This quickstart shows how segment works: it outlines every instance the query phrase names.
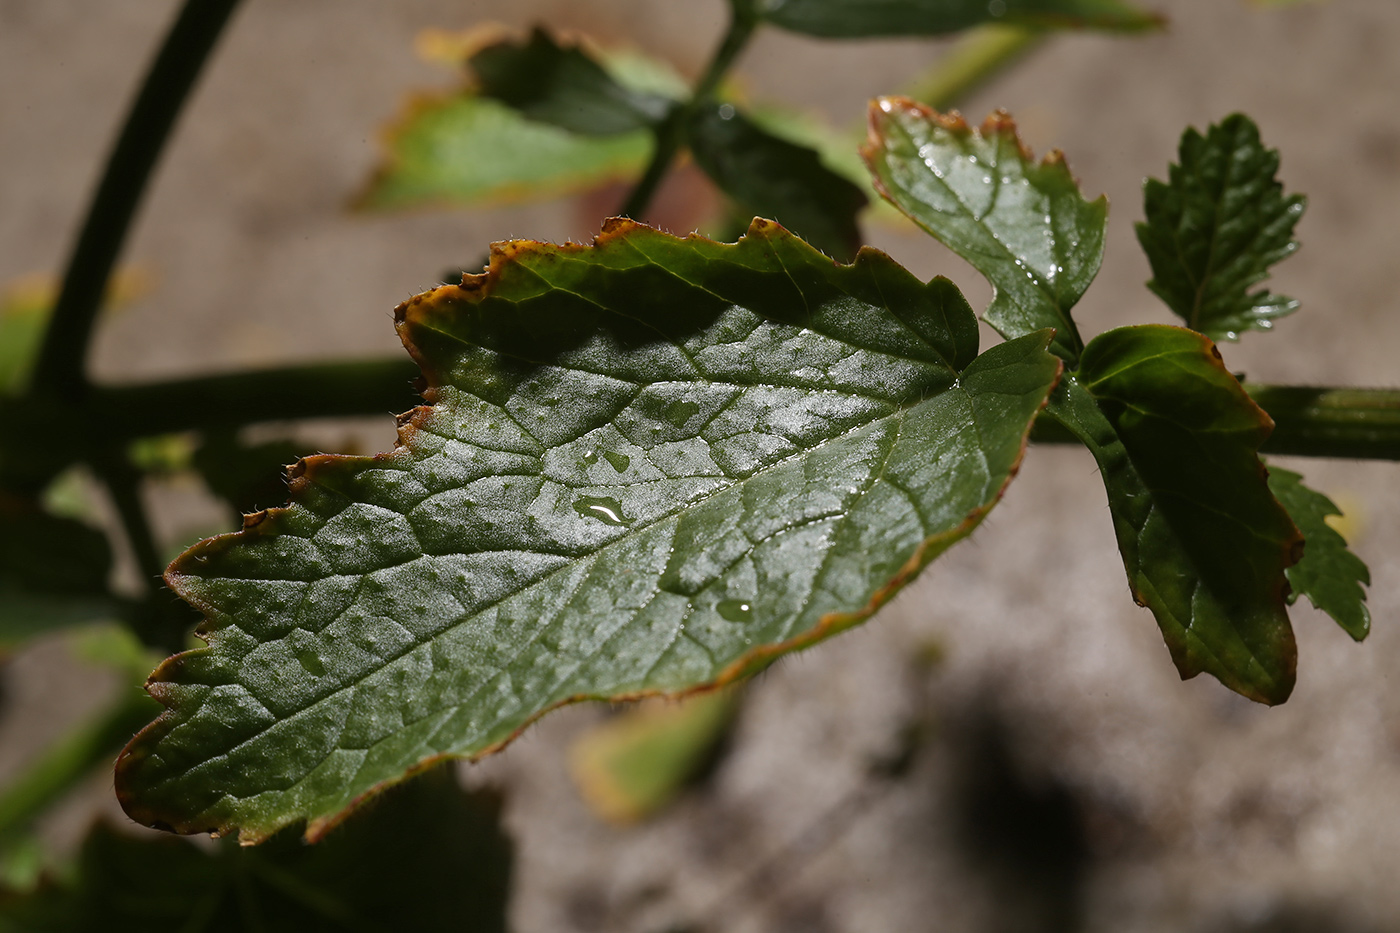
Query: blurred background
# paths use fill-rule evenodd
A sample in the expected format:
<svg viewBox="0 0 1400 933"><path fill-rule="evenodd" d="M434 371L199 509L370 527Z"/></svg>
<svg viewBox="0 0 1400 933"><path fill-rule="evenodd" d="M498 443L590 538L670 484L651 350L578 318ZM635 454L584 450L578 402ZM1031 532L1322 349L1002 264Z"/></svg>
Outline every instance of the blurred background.
<svg viewBox="0 0 1400 933"><path fill-rule="evenodd" d="M1095 467L1084 451L1039 446L983 529L937 562L870 625L782 662L754 682L703 778L650 820L621 827L584 802L570 773L570 746L611 711L581 706L549 716L498 757L463 769L468 783L501 786L516 847L510 917L518 931L1255 931L1400 929L1400 697L1390 675L1400 664L1400 477L1394 464L1282 459L1345 509L1347 534L1372 571L1374 632L1361 646L1305 603L1292 610L1300 653L1298 687L1285 707L1263 709L1205 678L1179 683L1151 616L1129 598ZM725 0L518 0L510 6L465 0L245 0L167 150L124 258L146 284L100 327L94 359L98 378L114 382L309 360L399 353L390 310L453 268L474 268L494 239L587 240L625 190L540 204L375 213L349 209L383 156L382 129L416 92L454 90L461 75L421 55L423 30L542 23L663 58L692 80L725 27ZM1104 270L1075 312L1086 337L1118 324L1171 318L1142 284L1151 275L1133 236L1144 176L1164 177L1182 129L1246 111L1281 155L1284 187L1310 196L1298 256L1278 267L1271 288L1302 300L1300 313L1223 349L1228 366L1260 382L1396 386L1400 307L1395 288L1400 200L1400 7L1391 0L1327 0L1265 6L1238 0L1143 0L1170 20L1167 30L1146 36L1060 34L963 103L970 119L1006 107L1037 154L1060 147L1089 197L1105 191L1112 204ZM174 1L0 0L0 286L60 270L101 163L147 62L179 5ZM736 67L738 91L753 101L780 101L840 127L860 126L869 97L903 90L949 47L942 41L824 42L764 30ZM58 641L41 643L4 661L0 780L105 696L91 671ZM865 237L922 276L949 274L980 308L990 293L978 275L922 233L876 218ZM159 535L174 547L231 527L226 512L190 480L151 489ZM393 419L297 425L306 450L373 452L393 445ZM106 775L44 827L55 845L72 845L98 810L120 820ZM707 196L684 178L657 210L688 233Z"/></svg>

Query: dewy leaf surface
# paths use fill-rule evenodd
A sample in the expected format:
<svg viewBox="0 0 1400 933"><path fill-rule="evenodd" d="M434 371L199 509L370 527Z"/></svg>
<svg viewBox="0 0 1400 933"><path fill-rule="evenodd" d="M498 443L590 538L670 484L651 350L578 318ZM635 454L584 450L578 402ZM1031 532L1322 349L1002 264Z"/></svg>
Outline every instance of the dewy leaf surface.
<svg viewBox="0 0 1400 933"><path fill-rule="evenodd" d="M1327 516L1341 514L1335 504L1326 496L1307 487L1299 474L1274 466L1269 466L1269 484L1272 492L1286 509L1304 536L1305 548L1302 559L1286 571L1293 590L1290 602L1305 594L1315 607L1327 613L1356 641L1364 640L1370 630L1370 614L1365 604L1366 592L1362 586L1370 584L1369 570L1363 562L1349 550L1344 537L1326 523Z"/></svg>
<svg viewBox="0 0 1400 933"><path fill-rule="evenodd" d="M673 100L655 92L629 89L613 78L604 67L577 46L561 46L543 30L535 29L527 43L503 42L486 47L471 57L470 64L476 74L482 93L507 104L531 119L553 124L578 134L604 136L649 128L664 118Z"/></svg>
<svg viewBox="0 0 1400 933"><path fill-rule="evenodd" d="M835 258L849 260L855 255L862 241L856 217L868 202L860 188L825 165L817 151L768 133L731 104L713 104L696 108L686 129L688 142L697 163L723 191L749 213L772 218Z"/></svg>
<svg viewBox="0 0 1400 933"><path fill-rule="evenodd" d="M1274 320L1298 309L1298 301L1251 287L1268 277L1270 266L1295 253L1299 245L1292 233L1305 208L1307 199L1300 195L1285 196L1275 176L1279 166L1278 152L1262 145L1257 127L1248 117L1235 113L1202 135L1192 127L1184 131L1179 148L1179 163L1169 166L1169 183L1149 178L1144 186L1146 222L1137 224L1137 236L1152 266L1153 278L1147 286L1192 328L1218 340L1234 340L1246 329L1271 329Z"/></svg>
<svg viewBox="0 0 1400 933"><path fill-rule="evenodd" d="M1152 610L1183 679L1205 671L1244 696L1273 705L1285 701L1294 685L1297 649L1286 611L1285 569L1300 558L1302 536L1269 490L1266 473L1255 452L1273 424L1222 365L1213 343L1199 334L1177 327L1146 325L1110 330L1088 344L1080 370L1057 390L1050 412L1085 442L1100 465L1120 550L1135 599Z"/></svg>
<svg viewBox="0 0 1400 933"><path fill-rule="evenodd" d="M1090 27L1130 31L1154 28L1162 21L1157 17L1121 0L734 0L754 5L764 20L791 31L830 38L842 38L943 35L990 22L1048 27Z"/></svg>
<svg viewBox="0 0 1400 933"><path fill-rule="evenodd" d="M580 699L681 693L743 677L789 651L861 622L931 559L974 528L1015 473L1030 426L1060 372L1043 332L976 354L976 321L961 294L945 278L922 284L880 252L864 250L851 266L839 266L773 223L758 220L737 245L673 236L614 219L591 246L498 243L488 273L419 296L398 309L399 333L424 370L430 403L403 420L398 449L376 457L314 457L294 469L290 506L248 519L244 531L200 543L171 565L170 585L207 614L209 647L174 657L153 673L149 689L170 709L131 743L118 765L118 796L135 819L188 832L237 829L250 842L304 817L313 838L363 796L438 757L487 755L551 707Z"/></svg>
<svg viewBox="0 0 1400 933"><path fill-rule="evenodd" d="M881 194L928 232L978 269L994 287L995 297L983 317L1008 339L1048 327L1056 328L1054 350L1073 367L1084 345L1071 317L1071 309L1097 274L1102 259L1108 206L1106 197L1086 202L1058 151L1037 163L1018 138L1014 123L1004 111L992 115L976 130L958 115L944 116L906 98L878 98L870 107L870 137L863 152Z"/></svg>

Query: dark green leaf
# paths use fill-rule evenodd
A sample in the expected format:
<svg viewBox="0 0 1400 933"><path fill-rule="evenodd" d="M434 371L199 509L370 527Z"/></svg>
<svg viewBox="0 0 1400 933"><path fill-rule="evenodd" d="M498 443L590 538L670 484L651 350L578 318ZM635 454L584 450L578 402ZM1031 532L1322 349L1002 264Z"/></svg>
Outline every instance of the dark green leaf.
<svg viewBox="0 0 1400 933"><path fill-rule="evenodd" d="M1305 594L1315 607L1327 613L1357 641L1364 639L1370 631L1370 617L1362 584L1370 585L1369 572L1365 564L1347 548L1346 540L1324 520L1327 516L1341 514L1330 498L1305 486L1300 475L1274 466L1269 466L1269 487L1288 512L1304 536L1305 548L1302 559L1286 571L1293 590L1290 603Z"/></svg>
<svg viewBox="0 0 1400 933"><path fill-rule="evenodd" d="M502 933L505 929L512 845L499 828L499 800L489 792L463 793L448 769L437 768L386 796L314 846L307 846L293 833L284 833L259 848L242 848L226 843L214 851L171 837L133 837L99 824L85 840L75 878L28 895L0 897L0 930L33 933L175 930L193 933L344 931L351 933L410 930L457 930L466 933Z"/></svg>
<svg viewBox="0 0 1400 933"><path fill-rule="evenodd" d="M608 137L584 137L548 124L531 120L507 105L465 91L454 95L414 99L385 133L385 156L356 205L368 209L387 209L426 205L481 204L543 200L588 190L638 176L649 158L654 143L650 133L642 130Z"/></svg>
<svg viewBox="0 0 1400 933"><path fill-rule="evenodd" d="M548 123L581 135L606 136L650 128L664 119L674 101L661 94L629 89L614 79L604 68L577 46L561 47L544 31L536 28L527 43L501 42L479 51L470 60L482 94L509 105L531 119Z"/></svg>
<svg viewBox="0 0 1400 933"><path fill-rule="evenodd" d="M1059 152L1053 152L1038 164L1020 141L1010 116L1000 111L987 118L980 130L970 127L959 115L944 116L905 98L880 98L870 106L870 139L863 151L881 193L914 221L980 271L994 286L995 296L983 317L1008 339L1048 327L1056 328L1054 351L1073 366L1083 346L1070 311L1096 275L1102 259L1108 205L1105 197L1086 202Z"/></svg>
<svg viewBox="0 0 1400 933"><path fill-rule="evenodd" d="M817 152L766 132L729 103L699 106L687 128L687 139L697 164L731 197L749 213L773 218L832 256L848 261L860 247L861 238L856 216L868 202L860 188L825 166Z"/></svg>
<svg viewBox="0 0 1400 933"><path fill-rule="evenodd" d="M206 612L209 647L171 658L153 674L149 689L170 708L132 743L118 764L118 796L135 819L191 832L219 828L253 841L304 817L312 835L358 800L436 756L485 756L552 707L581 699L681 693L746 676L785 653L860 623L931 560L977 525L1017 469L1030 424L1059 374L1044 332L976 353L976 320L958 290L944 278L923 284L876 250L842 267L771 222L757 220L737 245L672 236L614 219L592 245L497 244L488 273L421 295L398 308L399 332L425 372L430 403L404 420L397 450L375 457L313 457L294 469L292 505L251 519L244 531L200 543L171 566L170 585Z"/></svg>
<svg viewBox="0 0 1400 933"><path fill-rule="evenodd" d="M1283 196L1281 184L1275 179L1279 164L1278 151L1264 148L1254 122L1238 113L1210 127L1205 138L1192 127L1185 132L1179 146L1180 163L1169 166L1169 184L1151 178L1144 184L1146 222L1136 225L1138 238L1150 262L1154 276L1147 286L1193 329L1216 339L1235 340L1244 329L1271 329L1274 319L1295 312L1299 302L1264 290L1249 292L1250 287L1269 277L1269 266L1293 254L1299 246L1292 233L1307 204L1303 195Z"/></svg>
<svg viewBox="0 0 1400 933"><path fill-rule="evenodd" d="M1112 330L1094 339L1085 350L1081 369L1058 390L1049 410L1088 445L1099 465L1134 599L1153 611L1180 674L1187 679L1205 670L1244 696L1269 704L1284 702L1294 685L1297 650L1287 616L1285 569L1300 557L1302 536L1269 490L1266 473L1255 452L1269 432L1271 423L1223 366L1212 342L1198 334L1175 326L1145 325Z"/></svg>
<svg viewBox="0 0 1400 933"><path fill-rule="evenodd" d="M1160 18L1121 0L734 0L755 10L764 20L791 31L829 38L856 38L886 36L927 36L951 33L989 22L1057 28L1086 27L1119 30L1145 30L1161 25Z"/></svg>
<svg viewBox="0 0 1400 933"><path fill-rule="evenodd" d="M111 552L103 533L74 519L49 514L32 502L0 491L0 652L13 647L28 638L56 628L110 619L118 615L122 606L107 590L107 578L111 565Z"/></svg>

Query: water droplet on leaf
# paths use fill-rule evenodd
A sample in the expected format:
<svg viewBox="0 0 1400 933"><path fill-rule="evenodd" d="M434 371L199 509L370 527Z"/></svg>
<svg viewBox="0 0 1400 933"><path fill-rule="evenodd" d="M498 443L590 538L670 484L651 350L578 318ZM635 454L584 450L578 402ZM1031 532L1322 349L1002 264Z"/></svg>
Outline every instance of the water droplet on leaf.
<svg viewBox="0 0 1400 933"><path fill-rule="evenodd" d="M611 451L605 451L604 456L615 470L620 473L625 471L630 466L630 458L626 455Z"/></svg>
<svg viewBox="0 0 1400 933"><path fill-rule="evenodd" d="M741 600L729 599L720 601L716 606L716 610L721 617L732 622L751 622L753 617L751 603Z"/></svg>
<svg viewBox="0 0 1400 933"><path fill-rule="evenodd" d="M577 499L573 504L574 509L580 516L595 519L610 525L623 526L629 524L631 520L624 515L621 503L616 499L609 497L589 497L585 496Z"/></svg>

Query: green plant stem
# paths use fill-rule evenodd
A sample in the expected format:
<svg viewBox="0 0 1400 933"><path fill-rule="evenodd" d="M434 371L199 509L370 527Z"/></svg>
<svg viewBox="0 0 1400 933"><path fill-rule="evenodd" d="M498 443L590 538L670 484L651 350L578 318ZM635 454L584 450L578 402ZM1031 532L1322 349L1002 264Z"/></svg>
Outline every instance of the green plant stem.
<svg viewBox="0 0 1400 933"><path fill-rule="evenodd" d="M0 793L0 837L17 831L100 765L109 765L132 735L151 720L159 708L143 690L123 690L122 698L108 710L72 731L49 747Z"/></svg>
<svg viewBox="0 0 1400 933"><path fill-rule="evenodd" d="M1246 384L1250 396L1275 420L1274 431L1261 448L1261 452L1276 455L1400 461L1400 389L1364 389ZM1034 424L1030 439L1037 443L1073 443L1077 441L1065 428L1049 418L1042 416Z"/></svg>
<svg viewBox="0 0 1400 933"><path fill-rule="evenodd" d="M619 209L619 215L637 219L643 217L663 179L670 169L683 143L686 126L698 108L713 97L723 79L751 38L759 23L758 17L744 4L735 4L728 29L695 87L689 100L683 104L675 106L655 130L655 149L643 175Z"/></svg>
<svg viewBox="0 0 1400 933"><path fill-rule="evenodd" d="M183 105L239 0L187 0L149 70L112 151L68 263L54 311L47 326L31 382L34 389L68 401L82 398L87 390L85 367L92 334L106 285L155 166Z"/></svg>
<svg viewBox="0 0 1400 933"><path fill-rule="evenodd" d="M113 450L93 463L107 488L110 497L117 511L133 553L145 589L151 594L159 589L164 566L141 499L141 476L130 464L123 451Z"/></svg>
<svg viewBox="0 0 1400 933"><path fill-rule="evenodd" d="M1046 31L1027 27L989 25L970 30L940 59L932 70L909 86L903 94L940 111L950 108L1045 42L1050 35Z"/></svg>

